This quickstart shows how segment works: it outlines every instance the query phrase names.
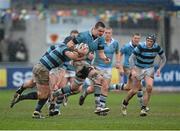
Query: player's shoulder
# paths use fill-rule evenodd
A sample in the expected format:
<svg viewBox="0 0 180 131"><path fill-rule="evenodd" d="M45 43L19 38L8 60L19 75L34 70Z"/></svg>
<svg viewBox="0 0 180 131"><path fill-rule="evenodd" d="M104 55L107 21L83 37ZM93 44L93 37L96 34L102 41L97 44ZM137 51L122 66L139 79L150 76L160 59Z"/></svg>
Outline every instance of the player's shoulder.
<svg viewBox="0 0 180 131"><path fill-rule="evenodd" d="M89 31L84 31L79 33L80 37L82 35L89 35Z"/></svg>
<svg viewBox="0 0 180 131"><path fill-rule="evenodd" d="M118 40L114 39L113 38L113 43L118 44L119 44Z"/></svg>
<svg viewBox="0 0 180 131"><path fill-rule="evenodd" d="M129 43L130 42L126 43L122 46L125 48L128 48L132 45Z"/></svg>

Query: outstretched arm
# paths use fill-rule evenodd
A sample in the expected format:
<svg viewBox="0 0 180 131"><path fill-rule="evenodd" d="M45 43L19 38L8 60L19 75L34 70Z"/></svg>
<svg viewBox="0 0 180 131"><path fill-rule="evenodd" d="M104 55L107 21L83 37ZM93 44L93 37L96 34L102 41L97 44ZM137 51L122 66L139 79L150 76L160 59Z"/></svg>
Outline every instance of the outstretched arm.
<svg viewBox="0 0 180 131"><path fill-rule="evenodd" d="M85 59L85 56L80 56L78 52L74 51L73 52L69 51L66 51L65 54L66 56L73 60L81 60Z"/></svg>
<svg viewBox="0 0 180 131"><path fill-rule="evenodd" d="M166 57L164 52L161 56L160 54L161 61L160 61L158 70L156 72L158 77L159 76L160 76L161 69L163 68L166 62Z"/></svg>

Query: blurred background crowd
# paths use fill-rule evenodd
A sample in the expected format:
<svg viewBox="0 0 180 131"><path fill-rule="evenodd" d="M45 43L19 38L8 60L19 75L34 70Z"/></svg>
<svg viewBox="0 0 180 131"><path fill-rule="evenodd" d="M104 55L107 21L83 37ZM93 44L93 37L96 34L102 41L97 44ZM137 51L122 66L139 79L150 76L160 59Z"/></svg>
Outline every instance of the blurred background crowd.
<svg viewBox="0 0 180 131"><path fill-rule="evenodd" d="M0 0L0 63L5 64L11 62L23 62L29 65L36 63L42 54L50 44L57 43L63 40L66 36L68 36L71 30L76 29L80 31L84 31L90 28L96 21L101 20L105 22L109 26L113 28L114 32L114 37L120 42L121 46L129 41L130 35L134 32L139 32L144 37L150 32L158 35L158 42L165 49L168 60L168 63L174 63L179 64L179 55L180 49L178 45L179 44L180 10L180 1L176 0L85 0L87 1L81 0ZM52 39L54 35L57 39Z"/></svg>

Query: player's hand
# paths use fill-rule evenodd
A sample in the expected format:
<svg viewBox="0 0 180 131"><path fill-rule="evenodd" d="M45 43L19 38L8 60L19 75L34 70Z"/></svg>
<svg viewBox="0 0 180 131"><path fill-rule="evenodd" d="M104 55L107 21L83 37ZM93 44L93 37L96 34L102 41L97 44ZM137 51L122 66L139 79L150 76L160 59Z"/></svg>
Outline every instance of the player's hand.
<svg viewBox="0 0 180 131"><path fill-rule="evenodd" d="M104 63L108 64L110 62L110 58L106 57L104 60Z"/></svg>
<svg viewBox="0 0 180 131"><path fill-rule="evenodd" d="M160 69L159 68L156 72L156 76L159 77L160 77L161 73Z"/></svg>

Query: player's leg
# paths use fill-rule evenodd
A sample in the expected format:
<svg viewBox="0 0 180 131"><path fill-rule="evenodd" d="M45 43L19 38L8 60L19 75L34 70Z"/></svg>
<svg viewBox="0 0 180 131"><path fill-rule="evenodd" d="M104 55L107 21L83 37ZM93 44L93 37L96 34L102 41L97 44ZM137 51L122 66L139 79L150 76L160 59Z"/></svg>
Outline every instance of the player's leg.
<svg viewBox="0 0 180 131"><path fill-rule="evenodd" d="M109 87L112 75L112 73L111 75L112 69L110 68L101 68L102 71L103 69L103 77L102 82L101 80L103 87L102 85L100 100L101 107L106 108L107 103L106 105L106 103L108 95Z"/></svg>
<svg viewBox="0 0 180 131"><path fill-rule="evenodd" d="M81 88L82 94L79 99L79 105L83 105L85 100L88 95L94 92L94 86L93 88L92 83L90 79L88 78L86 78L82 86L81 85L82 90Z"/></svg>
<svg viewBox="0 0 180 131"><path fill-rule="evenodd" d="M98 114L100 113L98 112L104 112L109 111L109 108L105 107L107 108L105 108L101 106L100 98L102 95L106 96L103 94L101 93L102 85L103 76L101 74L100 75L98 71L93 68L92 68L88 76L88 78L90 78L93 82L94 89L95 103L95 108L96 106L95 113Z"/></svg>
<svg viewBox="0 0 180 131"><path fill-rule="evenodd" d="M121 109L121 111L123 115L127 115L127 106L129 102L129 101L141 88L141 81L144 77L144 70L140 69L141 68L136 68L136 73L137 73L136 77L132 79L132 85L133 83L132 88L132 89L128 91L128 92L124 100L123 101Z"/></svg>
<svg viewBox="0 0 180 131"><path fill-rule="evenodd" d="M33 113L32 117L35 118L44 118L41 113L41 110L44 105L48 99L49 95L50 95L49 80L49 70L45 68L42 64L38 64L34 66L33 69L33 76L35 80L37 88L38 97L38 101L36 105L35 110Z"/></svg>
<svg viewBox="0 0 180 131"><path fill-rule="evenodd" d="M51 105L50 107L54 108L55 103L55 99L56 100L58 96L64 97L64 95L69 94L71 94L73 92L79 91L79 88L83 83L88 74L88 70L90 70L84 66L83 68L76 73L76 76L72 84L71 85L67 85L64 87L53 92L52 95L53 93L51 100ZM50 110L52 110L51 108Z"/></svg>
<svg viewBox="0 0 180 131"><path fill-rule="evenodd" d="M145 113L147 116L147 110L148 112L147 108L151 95L153 87L154 75L154 69L152 68L148 68L150 69L146 69L145 84L146 82L146 90L144 94L144 106L142 106L141 111L141 112L145 112L144 113L140 113L141 116L144 116Z"/></svg>
<svg viewBox="0 0 180 131"><path fill-rule="evenodd" d="M19 98L23 91L27 89L27 88L31 88L35 87L36 84L33 79L26 81L22 86L17 89L15 93L11 102L10 108L11 106L11 109L14 105L15 104L16 104Z"/></svg>
<svg viewBox="0 0 180 131"><path fill-rule="evenodd" d="M15 106L15 104L19 103L20 101L27 100L37 100L38 98L38 96L37 91L33 91L25 94L21 94L14 102L11 106L11 108Z"/></svg>

